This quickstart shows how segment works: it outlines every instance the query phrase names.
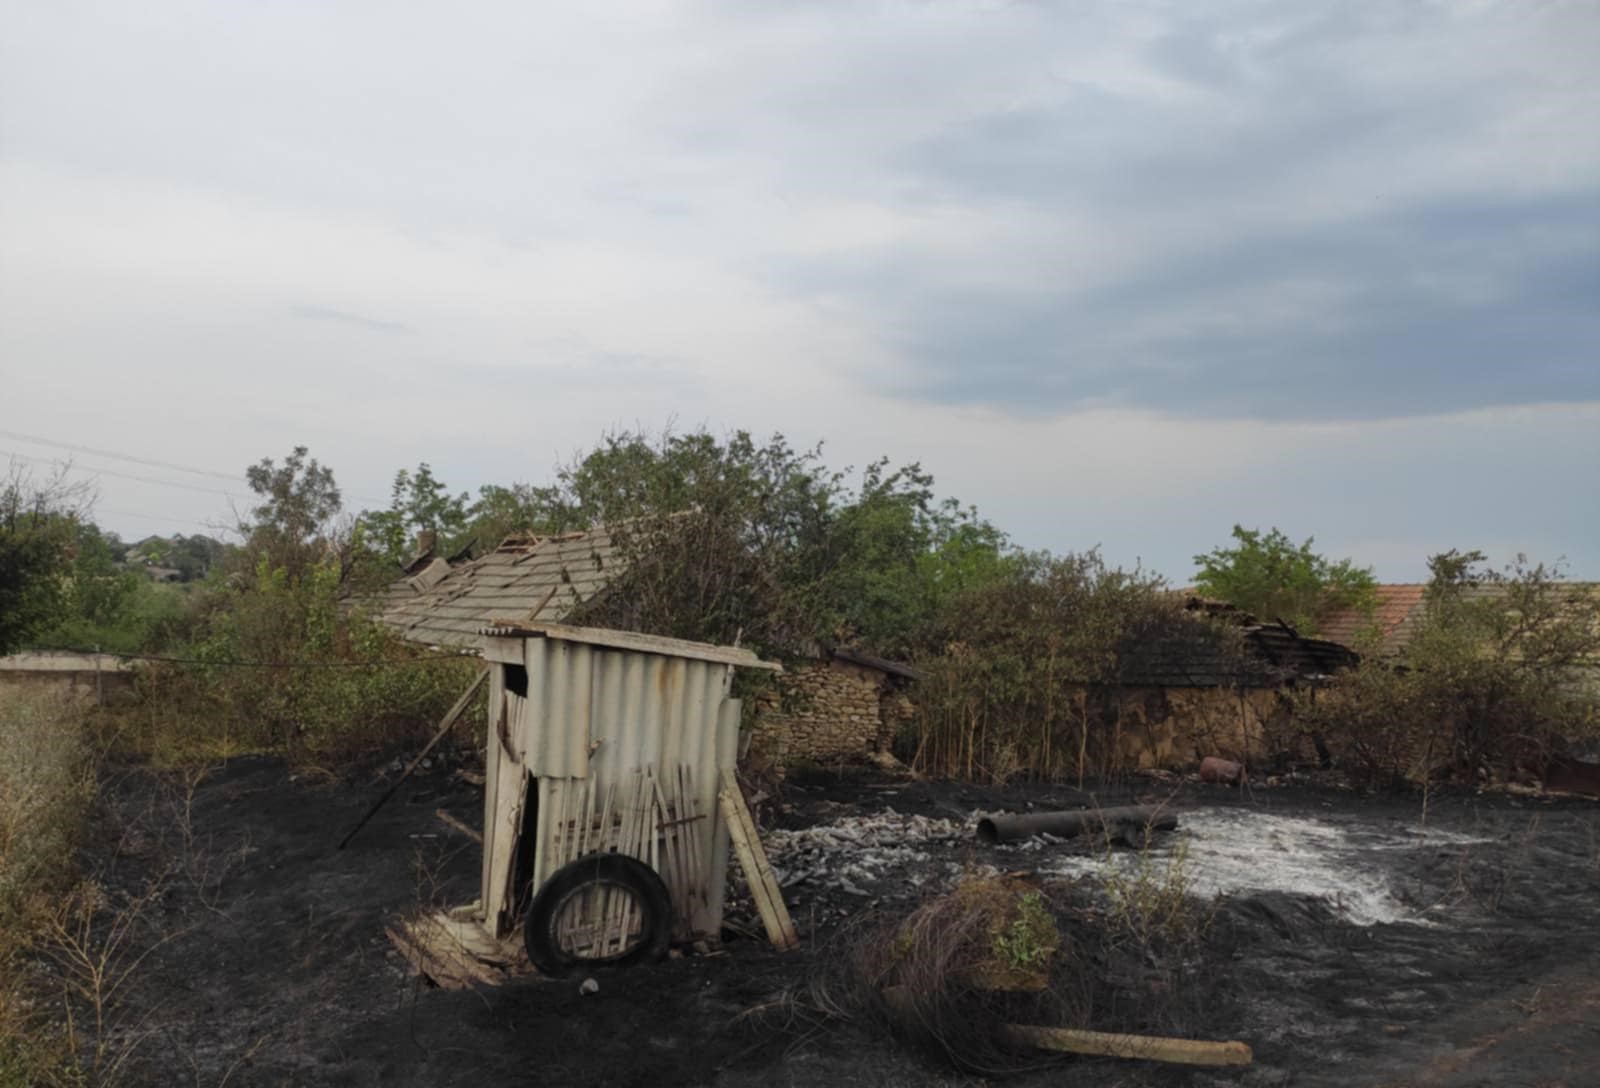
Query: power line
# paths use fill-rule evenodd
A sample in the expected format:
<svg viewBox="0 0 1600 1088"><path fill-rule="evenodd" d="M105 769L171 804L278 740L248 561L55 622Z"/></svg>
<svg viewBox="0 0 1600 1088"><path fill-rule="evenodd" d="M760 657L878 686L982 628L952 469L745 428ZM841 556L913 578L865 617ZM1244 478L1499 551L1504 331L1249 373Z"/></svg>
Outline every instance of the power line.
<svg viewBox="0 0 1600 1088"><path fill-rule="evenodd" d="M67 461L46 459L38 456L23 454L12 451L3 451L8 456L35 463L48 463L60 465L64 470L99 474L162 486L222 496L231 499L242 498L242 495L220 489L150 477L91 465L83 465Z"/></svg>
<svg viewBox="0 0 1600 1088"><path fill-rule="evenodd" d="M166 524L187 525L219 532L233 532L235 527L212 523L197 522L191 519L175 518L118 510L104 507L96 503L93 508L94 515L107 514L114 516L139 519Z"/></svg>
<svg viewBox="0 0 1600 1088"><path fill-rule="evenodd" d="M248 485L248 480L245 476L198 468L177 463L154 459L31 435L6 429L0 429L0 437L143 465L190 473ZM363 495L349 494L348 498L364 503L383 504L390 500ZM126 478L157 482L149 478L124 474ZM112 475L119 475L114 470L97 470ZM184 487L189 486L172 482L170 486ZM230 492L216 492L233 497ZM14 454L26 459L28 455Z"/></svg>
<svg viewBox="0 0 1600 1088"><path fill-rule="evenodd" d="M246 482L245 477L206 469L197 468L170 462L111 451L0 429L0 437L79 452L101 457L141 464L148 466L184 472L242 483Z"/></svg>

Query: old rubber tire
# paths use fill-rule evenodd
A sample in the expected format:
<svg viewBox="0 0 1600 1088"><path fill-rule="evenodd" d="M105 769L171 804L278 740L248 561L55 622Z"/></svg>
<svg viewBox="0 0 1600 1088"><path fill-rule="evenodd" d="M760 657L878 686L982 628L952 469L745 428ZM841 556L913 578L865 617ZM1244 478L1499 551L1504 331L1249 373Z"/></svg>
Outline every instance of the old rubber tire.
<svg viewBox="0 0 1600 1088"><path fill-rule="evenodd" d="M673 926L672 908L668 889L659 875L645 863L623 854L593 854L567 864L551 876L537 893L526 914L524 930L526 949L531 962L543 974L559 977L575 967L625 966L658 959L665 954ZM608 957L586 957L573 954L562 948L553 929L563 907L576 895L595 885L611 885L629 894L641 909L641 928L638 943L622 953Z"/></svg>

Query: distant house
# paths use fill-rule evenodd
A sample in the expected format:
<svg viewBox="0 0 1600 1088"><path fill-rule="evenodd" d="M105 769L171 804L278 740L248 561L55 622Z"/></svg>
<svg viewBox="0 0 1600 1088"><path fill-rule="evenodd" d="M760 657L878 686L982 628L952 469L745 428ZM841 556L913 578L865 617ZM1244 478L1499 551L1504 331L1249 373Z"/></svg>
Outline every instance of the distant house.
<svg viewBox="0 0 1600 1088"><path fill-rule="evenodd" d="M1386 657L1395 655L1410 641L1424 612L1425 585L1413 583L1399 584L1380 584L1375 587L1374 605L1370 612L1364 608L1340 607L1322 617L1318 624L1318 637L1349 647L1365 646L1375 642L1379 654Z"/></svg>
<svg viewBox="0 0 1600 1088"><path fill-rule="evenodd" d="M607 529L597 529L546 536L516 535L507 538L491 552L475 558L463 552L446 558L427 546L406 566L403 575L377 594L354 602L374 619L408 641L441 648L479 651L481 629L495 625L537 622L561 622L603 590L625 565Z"/></svg>
<svg viewBox="0 0 1600 1088"><path fill-rule="evenodd" d="M1359 649L1375 638L1378 654L1385 658L1397 656L1409 646L1427 615L1427 585L1412 584L1381 584L1376 587L1376 604L1371 612L1356 608L1339 608L1324 616L1318 626L1318 637L1346 646ZM1577 597L1600 597L1600 583L1582 582L1559 583L1559 592ZM1467 599L1487 600L1503 597L1504 587L1492 584L1468 585L1463 591Z"/></svg>

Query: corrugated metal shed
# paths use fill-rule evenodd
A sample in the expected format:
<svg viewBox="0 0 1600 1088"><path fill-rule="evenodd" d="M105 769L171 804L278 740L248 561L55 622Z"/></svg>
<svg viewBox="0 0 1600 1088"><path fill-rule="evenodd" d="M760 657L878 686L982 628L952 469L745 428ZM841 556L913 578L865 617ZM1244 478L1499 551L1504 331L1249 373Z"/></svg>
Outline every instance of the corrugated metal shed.
<svg viewBox="0 0 1600 1088"><path fill-rule="evenodd" d="M483 631L483 653L491 665L482 901L486 928L498 938L509 930L522 899L568 862L597 851L621 850L653 865L667 883L678 912L681 939L716 935L720 932L728 839L717 801L720 771L735 764L741 704L728 693L735 667L777 668L749 651L615 631L548 624L490 626ZM663 864L667 836L676 836L676 850L703 863L673 867Z"/></svg>
<svg viewBox="0 0 1600 1088"><path fill-rule="evenodd" d="M452 566L437 558L388 586L380 595L363 602L375 619L393 629L405 639L427 645L476 649L480 630L495 623L561 620L604 588L625 564L607 529L599 529L547 537L526 536L510 537L489 554Z"/></svg>

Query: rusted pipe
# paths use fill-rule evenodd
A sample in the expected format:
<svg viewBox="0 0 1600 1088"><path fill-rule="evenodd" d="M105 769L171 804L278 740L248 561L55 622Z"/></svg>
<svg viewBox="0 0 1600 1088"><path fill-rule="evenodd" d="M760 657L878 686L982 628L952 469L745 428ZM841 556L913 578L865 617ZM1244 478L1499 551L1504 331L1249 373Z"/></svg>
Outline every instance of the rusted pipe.
<svg viewBox="0 0 1600 1088"><path fill-rule="evenodd" d="M1078 810L1030 814L995 814L981 818L976 826L979 840L990 844L1015 841L1044 833L1066 838L1099 831L1121 833L1131 829L1173 830L1178 826L1176 813L1158 806L1127 806L1115 808Z"/></svg>

